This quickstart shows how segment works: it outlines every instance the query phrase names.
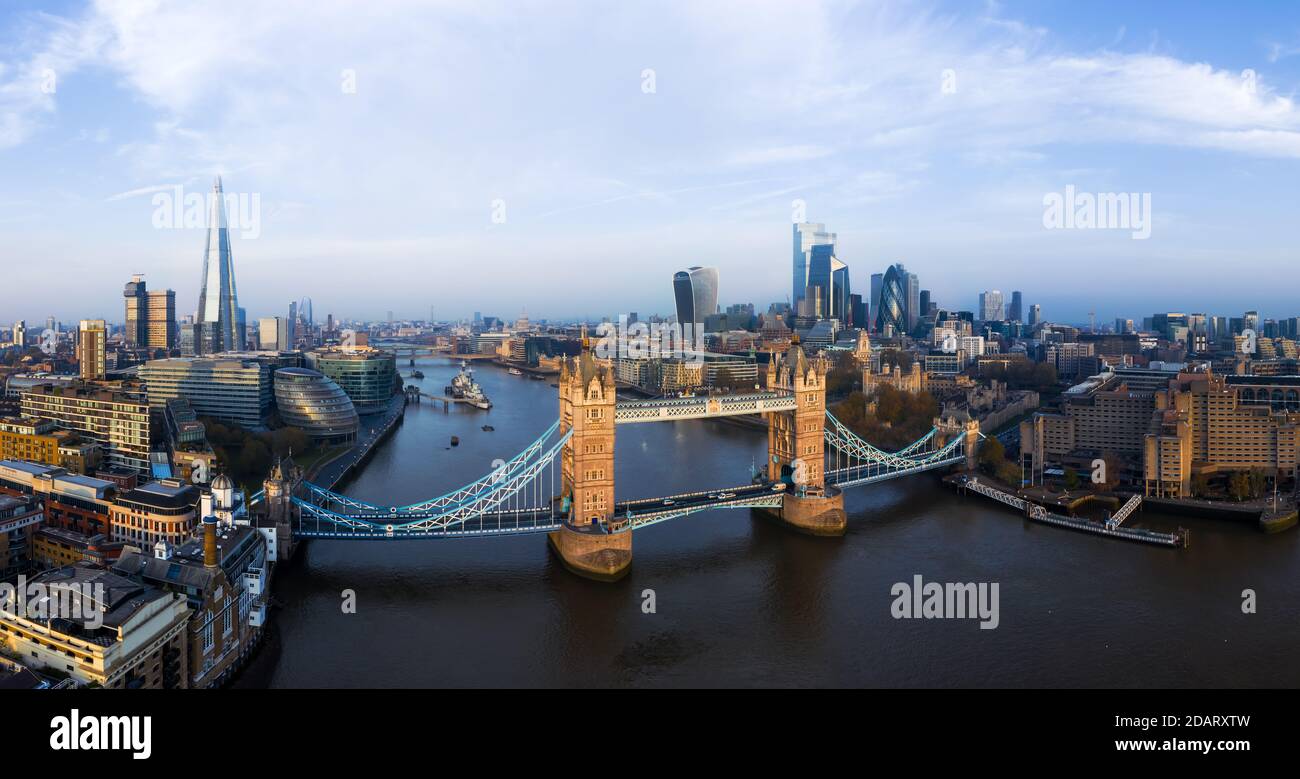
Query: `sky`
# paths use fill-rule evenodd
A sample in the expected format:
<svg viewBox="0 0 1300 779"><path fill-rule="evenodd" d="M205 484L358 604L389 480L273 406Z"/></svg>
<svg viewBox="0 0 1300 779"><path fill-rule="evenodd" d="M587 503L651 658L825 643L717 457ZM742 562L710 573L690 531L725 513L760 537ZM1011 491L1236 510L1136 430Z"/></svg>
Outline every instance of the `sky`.
<svg viewBox="0 0 1300 779"><path fill-rule="evenodd" d="M671 274L690 265L720 269L720 304L785 301L790 293L791 223L799 214L834 231L855 291L867 291L871 274L901 261L942 308L973 310L983 289L1020 290L1054 322L1100 321L1175 309L1233 316L1248 308L1276 318L1297 316L1296 183L1300 181L1300 6L1292 2L770 2L762 0L627 2L234 0L54 2L6 1L0 9L0 321L122 317L121 286L139 272L152 288L174 288L181 315L197 306L204 230L159 219L174 193L204 195L216 174L258 219L232 239L239 297L250 318L286 313L288 302L309 295L317 315L364 318L461 318L474 313L554 319L672 312ZM1068 191L1090 195L1132 194L1134 205L1150 202L1149 238L1135 238L1129 223L1094 229L1048 227L1047 201Z"/></svg>

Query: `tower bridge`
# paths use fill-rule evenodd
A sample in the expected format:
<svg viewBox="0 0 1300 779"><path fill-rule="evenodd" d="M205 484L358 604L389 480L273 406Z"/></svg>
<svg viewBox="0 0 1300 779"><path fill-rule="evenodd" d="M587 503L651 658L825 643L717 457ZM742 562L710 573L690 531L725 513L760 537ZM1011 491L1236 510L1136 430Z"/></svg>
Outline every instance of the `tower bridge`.
<svg viewBox="0 0 1300 779"><path fill-rule="evenodd" d="M546 533L550 547L570 570L593 579L617 579L629 570L634 530L714 510L744 508L761 511L798 531L815 535L841 535L846 529L843 490L951 466L972 467L981 436L977 422L940 418L926 435L897 452L886 452L862 440L826 409L827 359L807 356L797 341L784 354L774 354L766 373L766 390L734 395L627 401L617 401L612 362L596 358L589 349L563 363L559 379L558 419L524 450L473 482L434 498L403 506L385 506L362 501L301 480L287 486L279 481L254 498L268 504L268 515L285 518L293 538L376 540L486 537ZM709 490L618 502L615 496L615 433L617 425L760 414L769 426L767 466L751 482Z"/></svg>

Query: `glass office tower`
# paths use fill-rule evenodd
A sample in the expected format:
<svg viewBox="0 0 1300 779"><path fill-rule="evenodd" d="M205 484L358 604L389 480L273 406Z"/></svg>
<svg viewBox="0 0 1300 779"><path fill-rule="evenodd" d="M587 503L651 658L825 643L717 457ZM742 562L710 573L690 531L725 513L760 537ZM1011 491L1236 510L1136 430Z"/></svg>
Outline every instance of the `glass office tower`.
<svg viewBox="0 0 1300 779"><path fill-rule="evenodd" d="M221 180L218 176L214 183L209 212L202 281L196 323L207 326L202 331L211 334L212 341L209 345L212 351L242 351L244 347L244 333L241 324Z"/></svg>
<svg viewBox="0 0 1300 779"><path fill-rule="evenodd" d="M717 268L696 266L674 274L673 283L678 322L680 325L694 324L694 332L703 332L704 317L717 313L719 276Z"/></svg>
<svg viewBox="0 0 1300 779"><path fill-rule="evenodd" d="M820 245L829 245L833 255L837 234L826 232L824 223L796 223L793 227L793 266L791 304L793 310L799 312L799 303L805 296L805 290L812 283L810 279L811 254L814 247Z"/></svg>

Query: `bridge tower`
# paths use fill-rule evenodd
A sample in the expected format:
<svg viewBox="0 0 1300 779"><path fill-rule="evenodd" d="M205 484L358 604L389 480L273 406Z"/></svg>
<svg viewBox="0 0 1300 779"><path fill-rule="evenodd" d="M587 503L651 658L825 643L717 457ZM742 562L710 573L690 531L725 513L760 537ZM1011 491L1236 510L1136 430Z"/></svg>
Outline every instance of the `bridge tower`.
<svg viewBox="0 0 1300 779"><path fill-rule="evenodd" d="M293 498L300 488L303 478L303 472L290 457L283 460L277 459L263 485L263 497L268 519L273 523L276 530L277 558L282 561L291 559L296 551L297 543L292 534L294 524L298 518L299 510L293 503Z"/></svg>
<svg viewBox="0 0 1300 779"><path fill-rule="evenodd" d="M842 492L825 486L824 457L824 430L826 407L826 377L830 367L829 361L821 357L807 358L796 336L785 355L774 354L768 365L767 386L769 390L789 392L795 396L797 404L795 411L772 412L766 414L769 430L768 477L773 481L785 481L788 486L780 509L770 512L783 522L801 531L816 535L843 535L847 524Z"/></svg>
<svg viewBox="0 0 1300 779"><path fill-rule="evenodd" d="M616 399L615 375L610 361L596 358L591 352L589 342L584 338L583 352L576 358L563 360L559 382L560 432L573 431L561 454L562 495L567 504L565 527L548 535L549 546L570 570L585 577L606 580L620 579L627 571L632 559L631 531L614 533L611 524L615 507L614 466Z"/></svg>
<svg viewBox="0 0 1300 779"><path fill-rule="evenodd" d="M934 425L937 429L935 444L936 448L941 448L951 441L955 436L963 436L965 440L963 445L966 462L964 467L968 470L974 470L977 466L977 458L980 439L980 428L978 420L971 418L968 413L963 410L952 412L945 410L946 416L942 416L934 420Z"/></svg>

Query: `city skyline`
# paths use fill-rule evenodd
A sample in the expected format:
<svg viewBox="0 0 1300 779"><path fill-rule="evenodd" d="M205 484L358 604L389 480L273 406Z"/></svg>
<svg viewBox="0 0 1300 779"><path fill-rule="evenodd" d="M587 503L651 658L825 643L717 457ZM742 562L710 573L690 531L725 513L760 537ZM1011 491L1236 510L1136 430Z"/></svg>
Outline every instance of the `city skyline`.
<svg viewBox="0 0 1300 779"><path fill-rule="evenodd" d="M298 6L162 7L146 18L123 5L68 3L46 10L19 2L0 24L0 155L8 173L0 185L7 258L17 286L39 286L52 275L73 280L57 302L7 301L3 321L121 317L113 295L125 271L142 273L153 288L177 290L177 317L198 309L193 267L202 239L194 229L157 229L156 195L202 193L215 173L237 193L260 196L258 229L233 236L248 317L276 315L301 294L306 275L321 309L356 318L421 318L431 304L449 319L488 307L552 320L673 309L661 279L704 245L726 284L721 304L783 302L789 289L787 220L829 224L854 288L867 289L869 276L899 262L925 280L937 305L958 308L981 289L1020 287L1057 322L1110 321L1151 310L1260 311L1266 318L1291 316L1284 289L1256 289L1260 274L1283 274L1293 261L1287 204L1300 144L1300 113L1290 96L1300 80L1300 59L1271 8L1180 8L1177 16L1105 2L1095 15L1016 2L981 6L832 4L742 13L683 5L660 10L555 8L545 16L485 5L446 15L402 5L410 23L397 30L326 3L305 26ZM1152 208L1150 239L1134 241L1127 230L1045 230L1044 198L1072 187L1083 193L1146 193ZM588 17L600 40L581 54L554 47L574 20ZM597 263L606 268L600 296L613 310L599 312L571 291ZM781 44L797 22L813 54L792 68ZM458 41L506 35L515 43L503 58ZM482 267L494 272L461 272L454 295L432 280L431 271ZM1067 284L1042 272L1047 263L1081 269ZM215 43L243 31L239 53ZM428 52L438 40L459 64Z"/></svg>

